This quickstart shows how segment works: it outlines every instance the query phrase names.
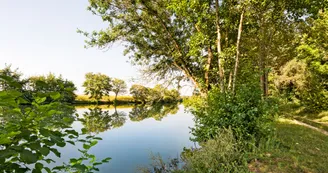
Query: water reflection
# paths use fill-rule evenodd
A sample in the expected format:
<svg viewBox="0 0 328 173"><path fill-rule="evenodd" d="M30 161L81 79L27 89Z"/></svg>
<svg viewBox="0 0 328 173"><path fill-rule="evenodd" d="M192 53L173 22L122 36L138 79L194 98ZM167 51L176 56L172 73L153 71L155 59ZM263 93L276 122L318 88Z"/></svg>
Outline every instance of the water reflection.
<svg viewBox="0 0 328 173"><path fill-rule="evenodd" d="M87 129L89 133L93 133L97 134L109 130L123 126L127 119L127 113L122 111L118 111L116 106L114 106L114 112L112 113L108 109L106 110L99 106L92 108L88 108L88 111L83 112L83 118L82 125ZM163 120L161 119L169 114L173 115L177 113L179 109L178 104L156 104L151 106L147 105L135 105L132 109L128 114L130 121L141 121L148 118L153 118L158 121Z"/></svg>
<svg viewBox="0 0 328 173"><path fill-rule="evenodd" d="M135 172L138 167L152 164L150 158L151 153L159 153L165 160L177 157L182 151L184 147L190 148L193 144L189 139L191 136L189 127L194 127L193 115L185 112L183 105L170 104L148 106L146 105L129 106L125 105L116 107L110 106L77 107L77 112L84 121L84 122L75 121L71 127L79 131L83 128L87 128L90 133L100 133L96 136L103 138L90 152L100 158L111 157L112 159L109 163L99 166L100 173L105 173L109 172L116 173ZM65 161L67 162L67 158L78 156L79 153L74 152L69 146L62 150L62 158L55 161L61 163Z"/></svg>
<svg viewBox="0 0 328 173"><path fill-rule="evenodd" d="M173 114L172 115L176 114L179 109L178 106L178 104L156 104L151 106L142 105L133 107L131 112L129 112L129 116L132 121L141 121L148 118L155 118L153 119L160 121L161 119L169 114Z"/></svg>
<svg viewBox="0 0 328 173"><path fill-rule="evenodd" d="M126 113L117 110L115 106L115 111L112 115L108 110L103 110L103 109L99 107L94 107L96 108L89 108L89 111L87 111L83 113L84 121L82 122L84 126L88 131L90 133L95 133L97 134L111 129L120 127L125 123L126 119Z"/></svg>

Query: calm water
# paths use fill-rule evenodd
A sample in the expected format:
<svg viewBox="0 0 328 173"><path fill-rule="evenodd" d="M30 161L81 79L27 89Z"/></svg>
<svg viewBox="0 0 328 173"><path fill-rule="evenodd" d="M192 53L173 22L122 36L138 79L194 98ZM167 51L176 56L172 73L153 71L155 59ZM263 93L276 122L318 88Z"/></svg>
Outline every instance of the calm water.
<svg viewBox="0 0 328 173"><path fill-rule="evenodd" d="M95 154L97 158L101 159L107 157L113 158L109 163L99 166L100 172L107 173L123 173L136 172L138 167L143 166L148 166L152 163L150 158L152 154L160 154L164 160L177 157L183 149L183 147L191 147L195 144L189 140L191 136L189 128L194 125L193 116L189 113L185 113L183 106L174 105L168 106L159 105L152 107L127 107L123 108L117 107L115 110L113 107L105 108L77 108L77 113L86 120L87 123L75 122L71 125L77 130L83 128L87 128L90 133L96 134L103 138L97 145L90 150L90 153ZM62 149L62 157L55 160L59 162L67 161L73 157L78 157L79 153L74 149L72 145L68 145Z"/></svg>

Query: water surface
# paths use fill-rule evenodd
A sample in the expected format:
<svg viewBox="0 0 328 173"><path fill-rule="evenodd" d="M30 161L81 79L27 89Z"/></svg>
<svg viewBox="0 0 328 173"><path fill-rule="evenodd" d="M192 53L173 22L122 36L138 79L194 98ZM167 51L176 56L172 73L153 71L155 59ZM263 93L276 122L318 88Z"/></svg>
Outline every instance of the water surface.
<svg viewBox="0 0 328 173"><path fill-rule="evenodd" d="M148 166L152 163L150 158L151 154L160 154L164 160L178 157L184 147L190 147L194 145L189 139L191 137L190 128L194 125L193 116L189 113L185 113L183 106L173 105L158 105L151 107L126 107L113 109L115 107L103 108L77 108L77 113L87 121L85 123L75 122L72 125L74 129L79 130L84 127L91 133L96 134L103 139L94 147L89 152L95 154L97 158L101 159L107 157L113 158L108 164L99 166L100 172L107 173L123 173L136 172L138 167L143 166ZM67 161L73 157L78 157L79 153L68 144L65 148L61 149L62 153L62 158L55 160L60 162Z"/></svg>

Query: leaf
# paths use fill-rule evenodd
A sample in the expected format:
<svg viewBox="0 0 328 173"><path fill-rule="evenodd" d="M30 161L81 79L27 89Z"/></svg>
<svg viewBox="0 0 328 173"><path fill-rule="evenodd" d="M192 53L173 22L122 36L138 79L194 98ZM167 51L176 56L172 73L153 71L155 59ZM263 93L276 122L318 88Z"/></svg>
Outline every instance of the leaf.
<svg viewBox="0 0 328 173"><path fill-rule="evenodd" d="M46 140L44 141L43 141L45 145L50 146L56 145L55 144L55 142L54 141Z"/></svg>
<svg viewBox="0 0 328 173"><path fill-rule="evenodd" d="M0 75L0 79L2 79L9 83L11 87L12 86L13 86L17 88L21 88L23 86L21 84L16 81L15 80L13 77L8 76L4 75Z"/></svg>
<svg viewBox="0 0 328 173"><path fill-rule="evenodd" d="M77 159L72 158L71 160L70 158L70 163L71 165L75 165L78 161Z"/></svg>
<svg viewBox="0 0 328 173"><path fill-rule="evenodd" d="M77 132L74 130L65 130L66 133L76 136L79 136L78 132Z"/></svg>
<svg viewBox="0 0 328 173"><path fill-rule="evenodd" d="M36 103L40 104L46 101L46 97L41 97L43 98L37 98L35 99Z"/></svg>
<svg viewBox="0 0 328 173"><path fill-rule="evenodd" d="M61 153L56 149L54 148L50 148L50 149L57 157L61 157Z"/></svg>
<svg viewBox="0 0 328 173"><path fill-rule="evenodd" d="M102 140L102 138L100 137L95 137L92 139L98 140Z"/></svg>
<svg viewBox="0 0 328 173"><path fill-rule="evenodd" d="M67 145L65 144L67 143L63 142L60 141L55 144L60 147L65 147Z"/></svg>
<svg viewBox="0 0 328 173"><path fill-rule="evenodd" d="M80 139L77 141L82 142L87 142L87 141L83 139Z"/></svg>
<svg viewBox="0 0 328 173"><path fill-rule="evenodd" d="M39 150L41 148L40 143L35 142L33 143L28 144L28 148L29 147L34 150Z"/></svg>
<svg viewBox="0 0 328 173"><path fill-rule="evenodd" d="M72 139L75 138L77 138L73 135L69 135L68 138Z"/></svg>
<svg viewBox="0 0 328 173"><path fill-rule="evenodd" d="M75 145L75 142L71 141L65 141L73 145Z"/></svg>
<svg viewBox="0 0 328 173"><path fill-rule="evenodd" d="M91 146L87 144L83 144L83 148L87 150L91 148Z"/></svg>
<svg viewBox="0 0 328 173"><path fill-rule="evenodd" d="M48 172L46 173L51 173L51 172L50 168L46 167L43 168Z"/></svg>
<svg viewBox="0 0 328 173"><path fill-rule="evenodd" d="M49 165L52 161L52 163L55 163L55 161L51 159L47 159L43 160L46 161Z"/></svg>
<svg viewBox="0 0 328 173"><path fill-rule="evenodd" d="M93 164L93 166L102 165L104 163L98 162L97 162Z"/></svg>
<svg viewBox="0 0 328 173"><path fill-rule="evenodd" d="M62 95L58 92L52 92L51 94L50 92L50 97L54 100L56 100L60 98L61 96Z"/></svg>
<svg viewBox="0 0 328 173"><path fill-rule="evenodd" d="M82 129L81 128L82 134L87 134L88 132L89 131L85 128L83 128Z"/></svg>
<svg viewBox="0 0 328 173"><path fill-rule="evenodd" d="M90 163L94 163L96 160L96 156L91 154L92 155L87 156L90 158L91 158L91 159Z"/></svg>
<svg viewBox="0 0 328 173"><path fill-rule="evenodd" d="M42 171L38 169L33 169L32 173L42 173Z"/></svg>
<svg viewBox="0 0 328 173"><path fill-rule="evenodd" d="M11 139L7 137L2 137L4 136L0 135L0 145L7 144L11 143Z"/></svg>
<svg viewBox="0 0 328 173"><path fill-rule="evenodd" d="M43 165L42 163L36 163L35 165L35 169L37 169L42 170L44 166Z"/></svg>
<svg viewBox="0 0 328 173"><path fill-rule="evenodd" d="M29 103L29 101L21 97L20 96L17 100L19 104L25 104Z"/></svg>
<svg viewBox="0 0 328 173"><path fill-rule="evenodd" d="M9 158L16 154L18 152L11 150L0 150L0 158Z"/></svg>
<svg viewBox="0 0 328 173"><path fill-rule="evenodd" d="M52 169L54 170L60 170L65 169L65 166L57 166Z"/></svg>
<svg viewBox="0 0 328 173"><path fill-rule="evenodd" d="M86 136L86 139L89 139L95 137L93 136Z"/></svg>
<svg viewBox="0 0 328 173"><path fill-rule="evenodd" d="M95 167L91 169L94 169L92 170L99 171L99 169Z"/></svg>
<svg viewBox="0 0 328 173"><path fill-rule="evenodd" d="M82 172L86 172L84 171L88 168L84 165L78 164L74 165L73 166L73 167Z"/></svg>
<svg viewBox="0 0 328 173"><path fill-rule="evenodd" d="M109 157L104 159L100 162L105 163L107 163L112 159Z"/></svg>
<svg viewBox="0 0 328 173"><path fill-rule="evenodd" d="M63 120L63 121L68 123L73 121L73 119L68 117L64 117Z"/></svg>
<svg viewBox="0 0 328 173"><path fill-rule="evenodd" d="M52 136L51 135L51 134L49 130L42 128L40 130L41 135L42 135L46 137Z"/></svg>
<svg viewBox="0 0 328 173"><path fill-rule="evenodd" d="M41 147L39 151L43 156L47 156L50 152L50 149L47 147Z"/></svg>
<svg viewBox="0 0 328 173"><path fill-rule="evenodd" d="M28 150L23 150L20 154L20 159L24 162L28 164L30 164L34 163L38 161L38 157L36 156L37 155Z"/></svg>
<svg viewBox="0 0 328 173"><path fill-rule="evenodd" d="M97 140L94 140L90 142L90 145L91 147L96 145L98 142Z"/></svg>

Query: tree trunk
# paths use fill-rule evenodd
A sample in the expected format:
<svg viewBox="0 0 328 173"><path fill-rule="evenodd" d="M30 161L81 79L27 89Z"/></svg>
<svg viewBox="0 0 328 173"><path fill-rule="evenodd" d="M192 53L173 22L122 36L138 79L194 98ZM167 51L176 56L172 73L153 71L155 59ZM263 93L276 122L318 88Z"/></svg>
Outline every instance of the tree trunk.
<svg viewBox="0 0 328 173"><path fill-rule="evenodd" d="M239 63L240 49L240 41L242 32L242 28L244 15L244 10L243 10L240 16L240 20L238 32L237 42L236 53L237 51L236 56L235 65L233 77L232 90L233 94L235 92L235 88L237 76L237 72Z"/></svg>
<svg viewBox="0 0 328 173"><path fill-rule="evenodd" d="M210 45L208 48L208 55L206 68L205 75L205 81L207 89L207 91L210 90L209 77L209 72L211 67L211 63L213 58L213 54Z"/></svg>
<svg viewBox="0 0 328 173"><path fill-rule="evenodd" d="M232 77L233 75L232 71L230 71L229 78L228 86L228 90L231 90L232 81Z"/></svg>
<svg viewBox="0 0 328 173"><path fill-rule="evenodd" d="M115 93L115 98L114 103L116 106L117 98L118 93Z"/></svg>
<svg viewBox="0 0 328 173"><path fill-rule="evenodd" d="M219 74L220 82L220 86L221 92L224 92L224 76L222 63L221 59L220 55L221 56L222 49L221 48L221 33L220 28L219 7L219 0L217 0L215 1L216 13L216 21L217 37L217 42L218 64Z"/></svg>
<svg viewBox="0 0 328 173"><path fill-rule="evenodd" d="M265 26L261 25L260 27L259 40L259 54L260 66L261 78L261 83L262 93L265 98L268 94L268 74L266 68L266 57L267 55L265 46L266 44L267 39L266 34L267 31L264 30ZM262 21L261 21L262 23L264 22Z"/></svg>
<svg viewBox="0 0 328 173"><path fill-rule="evenodd" d="M260 70L262 74L261 75L261 84L263 95L264 97L268 96L268 73L266 69L265 58L265 53L264 55L263 50L260 50Z"/></svg>

